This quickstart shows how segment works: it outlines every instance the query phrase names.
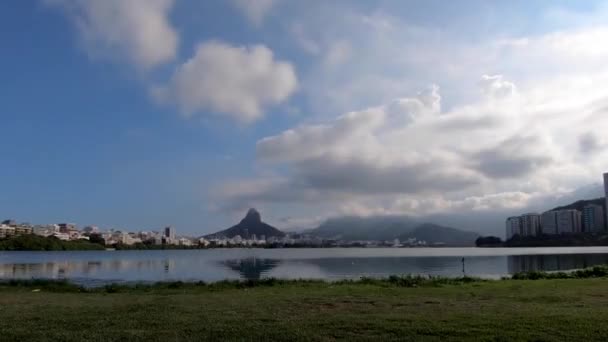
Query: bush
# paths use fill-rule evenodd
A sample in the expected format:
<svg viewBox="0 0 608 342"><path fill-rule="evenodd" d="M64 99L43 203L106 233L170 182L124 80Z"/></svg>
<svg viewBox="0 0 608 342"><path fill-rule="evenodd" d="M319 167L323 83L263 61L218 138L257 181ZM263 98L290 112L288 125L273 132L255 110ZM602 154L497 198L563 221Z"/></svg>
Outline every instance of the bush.
<svg viewBox="0 0 608 342"><path fill-rule="evenodd" d="M0 250L9 251L53 251L76 250L104 250L105 248L101 245L92 243L86 240L72 241L63 241L53 237L45 237L34 235L22 235L20 236L15 236L0 240Z"/></svg>

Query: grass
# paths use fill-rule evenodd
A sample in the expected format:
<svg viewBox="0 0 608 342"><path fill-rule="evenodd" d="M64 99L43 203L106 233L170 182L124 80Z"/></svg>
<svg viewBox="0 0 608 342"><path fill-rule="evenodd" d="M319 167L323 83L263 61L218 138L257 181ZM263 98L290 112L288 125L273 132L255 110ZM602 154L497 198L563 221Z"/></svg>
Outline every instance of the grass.
<svg viewBox="0 0 608 342"><path fill-rule="evenodd" d="M66 282L38 281L16 281L0 284L0 341L169 341L232 340L267 341L271 340L298 341L366 340L493 341L602 341L608 339L608 279L598 270L591 269L577 277L564 273L565 279L541 273L533 277L496 281L485 281L473 278L392 277L380 280L372 279L339 282L268 280L244 282L229 281L210 284L200 283L162 283L151 285L123 286L115 285L92 289L85 289Z"/></svg>

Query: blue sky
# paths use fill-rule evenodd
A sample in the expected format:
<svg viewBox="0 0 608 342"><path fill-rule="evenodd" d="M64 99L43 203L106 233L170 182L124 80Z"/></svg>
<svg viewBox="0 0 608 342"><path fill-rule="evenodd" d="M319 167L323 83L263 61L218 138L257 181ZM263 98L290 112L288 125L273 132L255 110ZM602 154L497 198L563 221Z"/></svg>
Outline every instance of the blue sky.
<svg viewBox="0 0 608 342"><path fill-rule="evenodd" d="M25 0L4 4L0 14L0 127L2 133L0 179L0 215L34 223L68 221L116 228L151 229L172 223L182 232L193 234L218 230L238 219L250 205L258 207L270 222L282 228L307 228L330 216L401 214L412 215L493 214L500 223L504 213L535 208L598 181L606 168L604 102L607 94L598 86L608 78L605 65L608 9L604 1L352 1L232 0L228 1L142 0Z"/></svg>

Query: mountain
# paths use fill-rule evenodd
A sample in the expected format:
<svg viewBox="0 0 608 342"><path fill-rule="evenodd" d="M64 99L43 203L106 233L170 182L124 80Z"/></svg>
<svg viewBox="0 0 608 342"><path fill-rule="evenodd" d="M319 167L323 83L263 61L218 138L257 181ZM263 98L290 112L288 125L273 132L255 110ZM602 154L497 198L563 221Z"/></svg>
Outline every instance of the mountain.
<svg viewBox="0 0 608 342"><path fill-rule="evenodd" d="M384 216L362 217L350 217L331 218L324 222L317 228L307 232L307 233L324 238L329 239L356 240L391 240L415 228L419 224L407 216Z"/></svg>
<svg viewBox="0 0 608 342"><path fill-rule="evenodd" d="M442 242L451 246L473 246L479 234L476 233L438 225L430 223L421 223L416 220L406 216L376 216L374 217L345 217L329 219L323 223L317 228L310 231L308 233L324 238L331 239L354 240L392 240L396 238L403 240L414 238L432 243Z"/></svg>
<svg viewBox="0 0 608 342"><path fill-rule="evenodd" d="M221 237L232 238L238 235L246 239L255 234L259 239L263 234L266 238L273 237L281 237L285 236L285 233L272 226L262 222L260 213L256 209L252 208L247 213L245 217L236 225L224 230L211 234L205 236L205 238L219 238Z"/></svg>
<svg viewBox="0 0 608 342"><path fill-rule="evenodd" d="M589 204L593 204L603 206L605 209L605 197L600 197L602 198L598 198L589 200L580 200L570 204L563 206L557 207L551 210L560 210L575 209L582 212L584 207Z"/></svg>
<svg viewBox="0 0 608 342"><path fill-rule="evenodd" d="M476 240L480 235L476 233L457 229L449 227L445 227L430 223L426 223L417 227L411 231L398 237L400 240L404 241L410 238L415 238L419 240L425 241L430 244L437 243L444 243L450 246L474 246Z"/></svg>

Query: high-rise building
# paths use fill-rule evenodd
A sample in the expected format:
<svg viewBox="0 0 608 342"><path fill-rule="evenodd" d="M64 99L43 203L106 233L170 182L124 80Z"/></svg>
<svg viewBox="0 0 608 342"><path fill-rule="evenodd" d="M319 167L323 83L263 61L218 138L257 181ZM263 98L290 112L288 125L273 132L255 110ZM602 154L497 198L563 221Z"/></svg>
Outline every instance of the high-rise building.
<svg viewBox="0 0 608 342"><path fill-rule="evenodd" d="M573 209L563 210L558 211L558 215L557 226L558 234L565 234L578 233L582 232L581 212Z"/></svg>
<svg viewBox="0 0 608 342"><path fill-rule="evenodd" d="M605 198L605 205L604 207L605 215L608 215L608 173L604 173L603 177L604 179ZM605 219L605 224L608 224L608 216L606 216Z"/></svg>
<svg viewBox="0 0 608 342"><path fill-rule="evenodd" d="M536 236L541 234L541 218L539 214L535 213L529 213L521 216L521 223L523 236Z"/></svg>
<svg viewBox="0 0 608 342"><path fill-rule="evenodd" d="M72 223L59 223L58 225L61 233L70 233L78 230L76 224Z"/></svg>
<svg viewBox="0 0 608 342"><path fill-rule="evenodd" d="M589 204L584 207L582 215L583 219L583 228L584 232L588 232L595 233L599 232L604 231L605 221L604 211L603 206L595 204Z"/></svg>
<svg viewBox="0 0 608 342"><path fill-rule="evenodd" d="M509 217L506 221L506 240L511 239L513 236L518 235L523 235L522 228L522 222L521 217Z"/></svg>
<svg viewBox="0 0 608 342"><path fill-rule="evenodd" d="M550 235L554 235L558 234L558 211L549 211L542 214L541 219L541 229L543 234Z"/></svg>
<svg viewBox="0 0 608 342"><path fill-rule="evenodd" d="M169 239L173 241L174 239L175 241L175 228L171 226L169 226L165 228L164 233L164 237Z"/></svg>

